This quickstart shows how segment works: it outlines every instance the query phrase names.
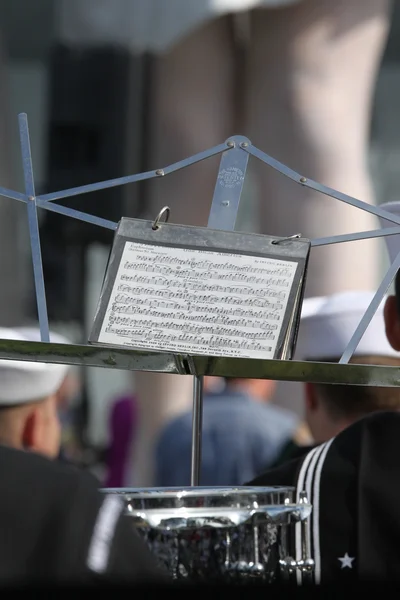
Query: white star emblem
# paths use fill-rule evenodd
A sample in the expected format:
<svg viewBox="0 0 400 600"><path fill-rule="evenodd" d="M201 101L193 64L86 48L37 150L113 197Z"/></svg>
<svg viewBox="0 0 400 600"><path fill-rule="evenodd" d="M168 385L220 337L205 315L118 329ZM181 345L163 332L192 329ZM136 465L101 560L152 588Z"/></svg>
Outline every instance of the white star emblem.
<svg viewBox="0 0 400 600"><path fill-rule="evenodd" d="M338 559L341 563L341 567L342 569L347 567L348 568L352 568L352 563L355 559L355 557L349 557L348 553L346 552L344 556L345 557L339 557Z"/></svg>

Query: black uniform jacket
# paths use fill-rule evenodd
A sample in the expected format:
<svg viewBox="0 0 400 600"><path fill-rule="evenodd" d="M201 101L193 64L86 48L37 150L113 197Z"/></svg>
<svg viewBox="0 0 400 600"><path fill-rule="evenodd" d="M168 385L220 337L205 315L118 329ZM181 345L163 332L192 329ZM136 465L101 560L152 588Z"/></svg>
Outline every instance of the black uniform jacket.
<svg viewBox="0 0 400 600"><path fill-rule="evenodd" d="M284 447L278 457L272 465L270 465L270 469L274 469L281 466L283 464L285 464L290 460L304 456L317 445L315 444L307 446L300 446L290 439L289 441Z"/></svg>
<svg viewBox="0 0 400 600"><path fill-rule="evenodd" d="M311 545L311 554L315 562L314 583L370 581L400 582L400 413L383 412L371 415L357 422L329 441L314 448L305 455L267 472L246 484L260 486L296 486L297 496L304 489L313 507L307 529Z"/></svg>
<svg viewBox="0 0 400 600"><path fill-rule="evenodd" d="M1 479L0 512L0 585L55 583L82 584L101 581L113 583L164 582L166 578L164 572L159 572L153 556L145 543L134 530L128 517L123 516L124 507L117 496L106 496L100 493L94 478L84 472L34 454L0 446L0 475Z"/></svg>

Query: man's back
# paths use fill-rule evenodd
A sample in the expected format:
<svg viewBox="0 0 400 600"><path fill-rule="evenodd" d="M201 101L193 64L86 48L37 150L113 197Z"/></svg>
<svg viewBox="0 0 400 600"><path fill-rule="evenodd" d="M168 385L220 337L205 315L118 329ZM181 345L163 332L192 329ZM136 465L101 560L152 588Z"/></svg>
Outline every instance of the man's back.
<svg viewBox="0 0 400 600"><path fill-rule="evenodd" d="M245 394L229 391L222 393L204 397L202 438L202 457L201 484L207 486L239 485L244 481L253 477L264 469L276 459L282 447L292 435L297 423L297 418L289 412L274 406L254 401ZM188 412L171 421L163 431L160 437L156 453L156 486L184 486L190 484L191 443L192 435L192 413Z"/></svg>
<svg viewBox="0 0 400 600"><path fill-rule="evenodd" d="M307 528L307 535L311 545L311 553L316 565L314 575L316 583L344 582L354 579L374 581L399 581L400 553L398 543L400 532L400 471L398 458L400 451L400 414L396 412L377 412L361 419L343 431L336 437L316 447L305 456L292 460L278 468L268 471L245 484L253 486L295 486L298 494L305 489L313 508ZM301 540L296 537L296 544Z"/></svg>
<svg viewBox="0 0 400 600"><path fill-rule="evenodd" d="M3 493L0 498L0 584L40 581L78 583L95 582L100 578L125 582L157 579L157 570L154 559L144 543L131 528L123 514L124 508L117 497L103 495L99 492L95 481L87 474L36 455L0 446L0 469Z"/></svg>

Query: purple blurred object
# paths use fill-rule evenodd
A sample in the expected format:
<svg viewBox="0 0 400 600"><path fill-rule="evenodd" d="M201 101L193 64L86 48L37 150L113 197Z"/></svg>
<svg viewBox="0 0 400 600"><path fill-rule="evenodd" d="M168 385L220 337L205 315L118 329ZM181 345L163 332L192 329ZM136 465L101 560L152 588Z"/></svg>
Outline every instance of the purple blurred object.
<svg viewBox="0 0 400 600"><path fill-rule="evenodd" d="M134 434L137 427L137 405L135 396L124 396L116 400L111 410L110 419L110 444L107 455L107 475L104 483L105 487L124 487L125 475L128 464L130 450Z"/></svg>

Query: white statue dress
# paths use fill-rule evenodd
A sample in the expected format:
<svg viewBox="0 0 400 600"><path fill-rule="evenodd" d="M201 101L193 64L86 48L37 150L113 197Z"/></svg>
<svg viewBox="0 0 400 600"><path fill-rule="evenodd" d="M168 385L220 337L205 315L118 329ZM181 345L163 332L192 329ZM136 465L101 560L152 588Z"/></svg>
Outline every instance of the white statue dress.
<svg viewBox="0 0 400 600"><path fill-rule="evenodd" d="M272 8L290 6L302 0L60 0L57 6L58 36L60 40L71 46L94 45L106 43L121 45L137 53L145 52L162 53L200 26L213 19L228 14L244 15L248 11L258 8Z"/></svg>

